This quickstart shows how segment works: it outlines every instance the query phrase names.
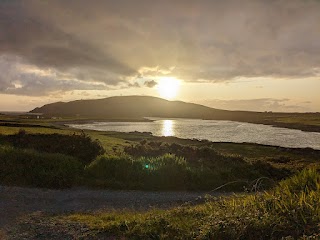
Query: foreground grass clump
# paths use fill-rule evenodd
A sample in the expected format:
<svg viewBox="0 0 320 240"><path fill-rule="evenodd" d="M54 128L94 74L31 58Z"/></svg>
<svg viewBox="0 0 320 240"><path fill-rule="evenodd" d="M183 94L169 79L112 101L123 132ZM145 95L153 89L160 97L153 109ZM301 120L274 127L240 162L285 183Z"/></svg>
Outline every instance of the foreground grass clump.
<svg viewBox="0 0 320 240"><path fill-rule="evenodd" d="M263 178L262 184L256 184L256 187L263 188L267 188L280 178L287 176L288 172L281 169L277 169L267 163L259 162L248 162L240 157L224 156L219 154L211 148L198 148L185 146L180 149L180 145L175 144L174 146L167 145L166 148L155 154L146 154L146 156L133 156L122 154L115 156L104 155L100 156L87 166L85 170L87 182L92 186L103 187L127 189L160 190L212 190L222 185L227 184L222 190L242 191L246 188L251 188L255 183L256 179ZM178 149L175 153L172 148Z"/></svg>
<svg viewBox="0 0 320 240"><path fill-rule="evenodd" d="M320 230L320 173L314 168L304 170L299 174L279 183L279 185L271 192L265 194L265 202L263 206L264 208L268 208L275 214L287 221L292 225L292 231L297 232L301 231L301 227L307 227L303 230Z"/></svg>
<svg viewBox="0 0 320 240"><path fill-rule="evenodd" d="M107 187L125 189L165 190L174 190L181 189L179 190L187 189L189 182L187 178L188 172L186 161L182 158L171 154L167 154L157 157L142 157L135 159L128 155L112 156L100 156L85 169L86 177L93 186Z"/></svg>
<svg viewBox="0 0 320 240"><path fill-rule="evenodd" d="M277 187L267 193L251 195L241 195L210 199L203 205L179 207L171 210L153 210L145 213L117 212L93 214L73 214L61 218L65 221L76 222L87 225L92 231L92 235L102 238L112 237L124 239L279 239L283 238L288 239L320 239L320 175L315 169L308 169L293 177L280 183Z"/></svg>
<svg viewBox="0 0 320 240"><path fill-rule="evenodd" d="M156 157L168 153L174 154L185 159L190 166L195 167L199 167L212 170L219 169L223 172L223 176L217 176L228 180L228 175L238 175L243 173L243 177L248 178L247 174L256 171L260 175L271 178L275 180L281 180L291 175L291 170L287 169L282 166L276 166L275 164L271 164L265 158L261 159L258 158L250 159L239 154L230 154L232 151L228 154L217 151L216 146L209 142L208 144L197 146L176 144L178 143L155 142L143 140L138 143L139 144L124 147L124 151L128 154L135 157L141 157L145 156L150 157ZM245 149L246 154L252 150L250 149Z"/></svg>
<svg viewBox="0 0 320 240"><path fill-rule="evenodd" d="M65 188L70 187L78 183L82 170L82 164L75 158L61 154L44 153L40 153L34 150L26 149L18 149L6 146L0 146L0 184L22 186L27 186L49 188Z"/></svg>

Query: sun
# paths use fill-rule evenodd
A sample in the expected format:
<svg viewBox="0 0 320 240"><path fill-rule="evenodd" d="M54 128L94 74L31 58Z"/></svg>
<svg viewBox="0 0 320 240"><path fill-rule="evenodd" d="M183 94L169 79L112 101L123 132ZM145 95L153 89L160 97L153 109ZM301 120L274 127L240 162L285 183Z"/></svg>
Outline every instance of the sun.
<svg viewBox="0 0 320 240"><path fill-rule="evenodd" d="M180 81L177 79L173 77L164 77L159 79L157 86L157 90L161 97L162 97L169 100L172 99L173 99L177 96L180 86Z"/></svg>

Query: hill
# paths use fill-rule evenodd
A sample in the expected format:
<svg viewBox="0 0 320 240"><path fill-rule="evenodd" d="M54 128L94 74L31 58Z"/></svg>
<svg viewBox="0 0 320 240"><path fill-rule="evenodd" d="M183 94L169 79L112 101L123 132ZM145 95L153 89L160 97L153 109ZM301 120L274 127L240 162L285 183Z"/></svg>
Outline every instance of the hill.
<svg viewBox="0 0 320 240"><path fill-rule="evenodd" d="M117 97L111 97L103 99L87 100L79 100L68 102L58 102L45 105L39 108L35 108L31 113L41 113L49 116L74 117L95 118L118 119L116 118L136 119L146 117L165 117L198 118L207 119L211 118L218 119L230 118L234 114L238 115L242 112L222 110L212 108L197 104L178 101L170 101L156 97L144 96L119 96ZM251 112L243 112L248 114Z"/></svg>
<svg viewBox="0 0 320 240"><path fill-rule="evenodd" d="M33 109L30 113L41 113L45 116L50 117L66 117L90 119L141 119L144 117L182 118L208 119L215 120L227 120L267 124L283 127L299 129L307 131L315 131L320 132L320 113L283 113L261 112L239 111L231 111L212 108L197 104L178 101L170 101L156 97L146 96L117 96L102 99L88 100L79 100L68 102L59 102L48 104L38 108Z"/></svg>

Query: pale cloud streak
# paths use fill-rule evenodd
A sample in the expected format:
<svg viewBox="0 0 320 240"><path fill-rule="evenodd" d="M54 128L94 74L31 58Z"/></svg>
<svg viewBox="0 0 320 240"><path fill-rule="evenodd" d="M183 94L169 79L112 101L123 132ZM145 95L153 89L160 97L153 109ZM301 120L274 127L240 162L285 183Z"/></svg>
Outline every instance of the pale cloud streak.
<svg viewBox="0 0 320 240"><path fill-rule="evenodd" d="M266 111L285 112L306 112L310 111L310 106L311 102L307 101L303 102L295 102L290 99L284 98L285 99L263 98L256 99L240 99L224 100L218 99L198 100L197 102L204 105L218 109L235 110L259 111L262 112Z"/></svg>

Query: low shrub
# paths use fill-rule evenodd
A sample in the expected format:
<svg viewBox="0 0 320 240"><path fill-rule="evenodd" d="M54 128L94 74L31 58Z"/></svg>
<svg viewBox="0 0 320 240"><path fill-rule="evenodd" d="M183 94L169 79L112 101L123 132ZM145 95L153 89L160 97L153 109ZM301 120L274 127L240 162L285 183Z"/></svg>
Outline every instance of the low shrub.
<svg viewBox="0 0 320 240"><path fill-rule="evenodd" d="M128 154L135 157L139 157L143 156L152 157L161 156L167 153L174 154L178 156L184 157L187 161L191 163L196 161L200 159L223 159L224 157L213 149L209 147L205 146L203 147L199 147L187 146L174 143L170 144L166 143L147 141L143 140L138 144L125 147L124 151Z"/></svg>
<svg viewBox="0 0 320 240"><path fill-rule="evenodd" d="M75 158L61 154L40 153L34 150L26 149L19 149L1 146L0 149L0 180L1 184L9 185L28 186L46 188L65 188L70 187L78 183L83 168L81 163Z"/></svg>
<svg viewBox="0 0 320 240"><path fill-rule="evenodd" d="M196 164L188 162L185 158L177 156L173 154L163 154L165 155L154 157L140 157L136 158L127 155L113 156L104 155L99 157L86 167L85 171L87 181L92 186L131 189L158 190L211 190L229 182L234 182L221 190L243 190L244 186L247 187L250 182L257 178L264 177L253 166L243 161L242 159L225 161L200 161Z"/></svg>
<svg viewBox="0 0 320 240"><path fill-rule="evenodd" d="M133 189L138 188L142 188L142 185L145 173L143 168L145 167L139 161L135 161L130 157L125 155L119 156L111 156L103 155L94 160L92 163L85 168L86 178L89 184L102 187L121 188L129 188Z"/></svg>
<svg viewBox="0 0 320 240"><path fill-rule="evenodd" d="M88 164L98 156L104 153L104 149L98 140L93 140L87 135L83 132L80 134L65 135L63 134L31 134L27 133L22 129L17 134L5 136L2 136L3 140L11 145L16 148L21 148L32 149L43 152L52 153L59 153L72 156L76 158L85 165Z"/></svg>
<svg viewBox="0 0 320 240"><path fill-rule="evenodd" d="M170 144L166 143L149 141L144 140L137 144L125 147L124 151L132 156L137 158L145 156L148 157L158 157L167 153L174 154L175 156L184 158L189 169L187 178L189 179L188 189L193 189L203 189L207 190L217 185L221 185L232 181L239 180L239 184L230 185L224 189L229 190L239 189L245 184L244 182L253 180L261 177L265 177L271 179L268 181L264 181L263 186L261 184L258 186L267 188L271 186L273 181L279 181L292 175L291 171L285 168L280 167L276 167L265 161L253 161L249 162L241 157L237 156L227 156L220 153L210 146L187 146L174 143Z"/></svg>
<svg viewBox="0 0 320 240"><path fill-rule="evenodd" d="M188 174L190 170L185 159L181 157L176 156L172 154L166 154L156 157L142 157L137 160L145 166L145 179L144 184L146 189L163 190L184 190L189 189L190 181L189 183Z"/></svg>
<svg viewBox="0 0 320 240"><path fill-rule="evenodd" d="M184 159L168 154L163 156L154 158L148 157L143 157L135 159L127 155L115 156L100 156L88 166L85 169L87 178L93 185L116 188L143 189L154 190L161 189L166 190L184 188L186 183L185 179L186 173L186 164Z"/></svg>

